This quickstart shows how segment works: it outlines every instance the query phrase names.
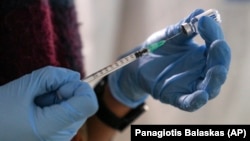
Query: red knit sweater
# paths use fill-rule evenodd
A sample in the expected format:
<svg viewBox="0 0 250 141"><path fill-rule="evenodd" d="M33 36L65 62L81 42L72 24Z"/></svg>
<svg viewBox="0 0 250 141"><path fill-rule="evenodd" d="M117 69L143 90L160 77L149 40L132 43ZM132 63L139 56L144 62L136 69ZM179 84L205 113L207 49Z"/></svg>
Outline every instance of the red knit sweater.
<svg viewBox="0 0 250 141"><path fill-rule="evenodd" d="M73 0L1 0L0 3L0 76L0 85L4 84L34 70L47 65L60 66L72 69L81 73L84 78L83 57L81 53L82 45L78 28L77 17ZM80 140L75 137L73 141Z"/></svg>

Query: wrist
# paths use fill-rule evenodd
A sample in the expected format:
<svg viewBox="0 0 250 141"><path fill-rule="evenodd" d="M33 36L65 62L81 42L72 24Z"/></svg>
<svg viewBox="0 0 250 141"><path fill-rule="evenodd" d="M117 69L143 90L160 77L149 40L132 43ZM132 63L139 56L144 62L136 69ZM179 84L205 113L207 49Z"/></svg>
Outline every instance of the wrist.
<svg viewBox="0 0 250 141"><path fill-rule="evenodd" d="M108 85L107 84L104 90L103 99L104 104L106 105L108 109L118 117L121 118L127 114L131 109L131 108L125 105L118 101L113 97L111 93Z"/></svg>
<svg viewBox="0 0 250 141"><path fill-rule="evenodd" d="M148 94L143 91L139 89L139 86L136 86L135 82L131 79L129 79L130 77L128 73L123 73L122 74L123 70L117 70L117 71L113 73L108 76L108 82L111 95L118 101L128 107L133 108L137 107L143 103L144 103L148 96Z"/></svg>
<svg viewBox="0 0 250 141"><path fill-rule="evenodd" d="M99 82L95 88L95 92L96 92L99 104L99 109L96 114L96 115L99 119L101 121L111 128L122 131L124 129L137 118L145 111L147 110L147 106L143 103L140 105L134 108L131 108L121 103L114 98L111 94L109 90L109 88L107 84L107 78L105 78Z"/></svg>

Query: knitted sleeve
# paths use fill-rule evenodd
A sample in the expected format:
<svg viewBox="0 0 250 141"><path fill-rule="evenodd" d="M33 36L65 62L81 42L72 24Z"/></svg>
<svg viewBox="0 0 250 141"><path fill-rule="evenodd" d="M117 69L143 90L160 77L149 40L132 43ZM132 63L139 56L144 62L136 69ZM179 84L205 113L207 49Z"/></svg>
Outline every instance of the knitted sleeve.
<svg viewBox="0 0 250 141"><path fill-rule="evenodd" d="M47 65L60 66L75 70L79 72L84 76L83 57L81 53L82 45L80 38L75 8L72 0L1 0L0 3L0 67L1 65L0 74L0 85L6 83L34 70Z"/></svg>
<svg viewBox="0 0 250 141"><path fill-rule="evenodd" d="M57 55L57 59L61 64L61 66L66 67L68 67L74 70L81 72L83 78L84 74L85 76L83 69L83 57L81 52L82 46L81 38L79 32L79 24L77 20L77 14L76 9L74 4L74 0L50 0L51 9L52 13L51 15L52 19L52 24L54 25L55 41Z"/></svg>

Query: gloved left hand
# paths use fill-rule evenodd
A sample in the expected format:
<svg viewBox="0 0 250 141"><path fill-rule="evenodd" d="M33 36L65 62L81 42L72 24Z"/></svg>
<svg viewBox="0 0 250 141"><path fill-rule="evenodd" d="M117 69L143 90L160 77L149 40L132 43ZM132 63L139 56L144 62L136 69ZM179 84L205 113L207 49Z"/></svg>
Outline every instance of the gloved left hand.
<svg viewBox="0 0 250 141"><path fill-rule="evenodd" d="M67 69L49 66L40 69L8 83L4 85L0 86L0 141L5 141L70 141L89 116L93 115L97 110L98 106L95 94L91 87L87 83L80 81L80 74L76 72ZM60 104L56 104L42 108L35 104L34 101L35 97L51 92L55 92L66 98Z"/></svg>
<svg viewBox="0 0 250 141"><path fill-rule="evenodd" d="M132 108L137 106L143 102L150 95L164 103L172 105L186 111L195 111L207 103L207 101L215 97L219 94L221 87L225 82L229 67L231 56L230 48L224 39L224 35L220 26L217 22L210 17L202 17L198 23L198 30L201 36L204 40L205 44L201 45L197 44L193 39L196 35L196 34L189 36L182 34L175 38L168 41L160 48L146 56L144 56L132 63L116 71L109 76L109 84L112 95L120 102ZM141 45L136 49L141 49L148 45L171 37L180 32L181 32L181 24L185 22L189 22L193 17L205 11L201 9L197 9L186 18L177 23L153 34Z"/></svg>

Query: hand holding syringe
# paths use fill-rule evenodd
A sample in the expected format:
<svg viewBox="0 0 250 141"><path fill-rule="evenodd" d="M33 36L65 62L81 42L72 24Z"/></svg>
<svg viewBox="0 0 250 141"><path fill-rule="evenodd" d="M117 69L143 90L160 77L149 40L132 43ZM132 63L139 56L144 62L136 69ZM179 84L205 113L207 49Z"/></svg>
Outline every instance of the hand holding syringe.
<svg viewBox="0 0 250 141"><path fill-rule="evenodd" d="M114 63L86 77L83 81L90 83L91 83L96 80L98 80L117 70L118 69L123 67L127 65L141 57L147 55L147 54L156 50L165 44L165 43L181 34L185 34L188 36L194 33L197 33L197 24L199 20L202 16L208 16L212 18L218 22L221 22L220 16L217 10L211 9L208 10L198 15L191 19L190 23L185 23L181 25L182 27L180 32L166 39L150 44L144 48L135 52L132 53L118 60ZM43 107L46 106L56 103L60 103L64 99L59 94L55 95L49 94L45 94L35 99L36 104Z"/></svg>
<svg viewBox="0 0 250 141"><path fill-rule="evenodd" d="M188 36L194 33L197 33L197 23L199 19L203 16L207 16L211 17L217 21L217 22L221 22L221 19L219 14L217 10L211 9L210 9L201 14L194 17L190 22L191 23L186 23L182 24L182 31L176 34L171 37L152 44L150 44L145 48L141 50L134 52L127 56L120 59L114 63L92 74L85 78L84 81L90 83L95 80L98 79L100 79L107 75L124 66L136 60L142 56L146 55L149 53L154 51L163 45L168 41L174 38L182 33L186 34Z"/></svg>

